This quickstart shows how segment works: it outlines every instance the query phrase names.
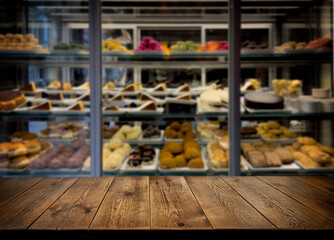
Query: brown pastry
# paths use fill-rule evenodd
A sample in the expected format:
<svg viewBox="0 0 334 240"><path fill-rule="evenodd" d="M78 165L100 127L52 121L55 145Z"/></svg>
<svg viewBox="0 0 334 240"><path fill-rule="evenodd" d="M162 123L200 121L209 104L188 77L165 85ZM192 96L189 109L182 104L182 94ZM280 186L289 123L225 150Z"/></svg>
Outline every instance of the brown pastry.
<svg viewBox="0 0 334 240"><path fill-rule="evenodd" d="M265 167L267 166L267 162L265 157L263 153L255 150L256 151L250 151L248 154L248 158L247 158L253 167Z"/></svg>
<svg viewBox="0 0 334 240"><path fill-rule="evenodd" d="M20 91L27 91L36 92L36 87L34 82L31 82L31 83L21 88L20 87Z"/></svg>
<svg viewBox="0 0 334 240"><path fill-rule="evenodd" d="M85 108L83 103L81 102L83 101L78 101L78 102L69 107L67 110L72 111L84 111Z"/></svg>
<svg viewBox="0 0 334 240"><path fill-rule="evenodd" d="M37 135L34 133L27 133L22 136L22 140L25 142L35 140L37 139Z"/></svg>
<svg viewBox="0 0 334 240"><path fill-rule="evenodd" d="M49 161L53 158L58 154L66 149L66 145L64 144L60 144L52 148L49 148L42 154L32 162L31 167L31 168L36 169L40 169L47 168Z"/></svg>
<svg viewBox="0 0 334 240"><path fill-rule="evenodd" d="M89 156L90 152L90 146L85 144L78 150L68 159L67 164L66 164L68 168L74 168L81 167L83 164L86 158Z"/></svg>
<svg viewBox="0 0 334 240"><path fill-rule="evenodd" d="M267 163L268 168L269 167L278 167L282 165L282 162L278 155L274 152L263 152L264 155Z"/></svg>
<svg viewBox="0 0 334 240"><path fill-rule="evenodd" d="M40 104L38 104L38 105L31 108L31 110L50 110L52 109L52 105L50 101L49 100L44 102Z"/></svg>
<svg viewBox="0 0 334 240"><path fill-rule="evenodd" d="M143 104L143 105L139 107L138 111L148 111L153 110L153 111L157 110L157 104L153 101L149 101Z"/></svg>
<svg viewBox="0 0 334 240"><path fill-rule="evenodd" d="M289 149L284 147L279 147L281 148L277 148L274 150L277 155L278 155L281 160L283 164L289 164L293 162L294 160L294 159L293 155Z"/></svg>
<svg viewBox="0 0 334 240"><path fill-rule="evenodd" d="M74 151L73 149L69 148L65 148L62 152L55 157L51 159L51 160L48 164L48 168L55 169L63 168L66 167L66 163L67 159L71 157L73 155Z"/></svg>

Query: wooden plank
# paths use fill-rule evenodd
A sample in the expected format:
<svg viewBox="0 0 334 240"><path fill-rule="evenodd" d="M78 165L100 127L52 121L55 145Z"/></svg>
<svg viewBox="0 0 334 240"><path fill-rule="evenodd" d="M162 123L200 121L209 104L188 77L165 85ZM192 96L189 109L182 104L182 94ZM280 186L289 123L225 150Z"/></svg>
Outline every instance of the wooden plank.
<svg viewBox="0 0 334 240"><path fill-rule="evenodd" d="M210 223L213 229L276 229L276 227L272 224L258 212L229 186L219 177L203 176L205 177L186 177L186 180L204 212Z"/></svg>
<svg viewBox="0 0 334 240"><path fill-rule="evenodd" d="M193 195L184 178L180 176L168 176L164 177L150 177L150 193L151 215L151 228L156 230L177 229L211 229L210 224L206 218L201 208Z"/></svg>
<svg viewBox="0 0 334 240"><path fill-rule="evenodd" d="M254 207L264 216L275 225L278 229L332 229L334 226L332 222L283 193L255 177L247 177L236 177L222 178L228 184Z"/></svg>
<svg viewBox="0 0 334 240"><path fill-rule="evenodd" d="M334 194L327 192L308 184L303 181L301 181L299 177L275 176L268 176L264 177L258 177L262 180L300 202L334 222Z"/></svg>
<svg viewBox="0 0 334 240"><path fill-rule="evenodd" d="M86 178L81 178L76 182L55 202L39 217L29 229L40 230L63 230L68 229L73 230L88 229L89 226L114 177L106 177L94 178L88 177Z"/></svg>
<svg viewBox="0 0 334 240"><path fill-rule="evenodd" d="M322 190L326 191L330 193L334 194L334 179L333 177L323 176L294 176L294 177Z"/></svg>
<svg viewBox="0 0 334 240"><path fill-rule="evenodd" d="M0 229L5 230L23 230L28 228L47 208L69 188L78 178L46 178L41 181L30 188L26 191L22 193L19 197L13 199L9 202L0 208Z"/></svg>
<svg viewBox="0 0 334 240"><path fill-rule="evenodd" d="M112 230L133 229L146 230L150 228L149 201L149 176L135 176L133 177L116 177L112 183L104 199L91 224L90 229Z"/></svg>
<svg viewBox="0 0 334 240"><path fill-rule="evenodd" d="M0 207L2 206L17 196L21 193L28 189L35 184L42 180L43 178L36 177L28 178L23 178L17 177L19 178L3 178L1 179L0 188Z"/></svg>

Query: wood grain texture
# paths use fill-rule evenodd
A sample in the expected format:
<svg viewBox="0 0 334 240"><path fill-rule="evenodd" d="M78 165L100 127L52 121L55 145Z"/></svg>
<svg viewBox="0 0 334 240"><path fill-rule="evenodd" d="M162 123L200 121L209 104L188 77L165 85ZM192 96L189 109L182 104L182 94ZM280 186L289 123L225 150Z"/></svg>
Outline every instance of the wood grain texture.
<svg viewBox="0 0 334 240"><path fill-rule="evenodd" d="M334 178L326 176L293 176L293 178L297 178L302 181L304 182L320 189L328 192L334 194Z"/></svg>
<svg viewBox="0 0 334 240"><path fill-rule="evenodd" d="M151 228L160 230L167 229L212 229L202 210L198 203L194 197L184 178L180 176L173 176L171 177L150 177L150 193L151 215Z"/></svg>
<svg viewBox="0 0 334 240"><path fill-rule="evenodd" d="M46 178L36 184L6 204L0 208L0 229L5 230L22 230L26 229L58 198L78 179L76 178Z"/></svg>
<svg viewBox="0 0 334 240"><path fill-rule="evenodd" d="M322 190L314 186L307 184L303 181L301 181L299 177L275 176L268 176L264 177L258 177L263 181L276 188L310 208L333 221L333 228L334 226L334 194Z"/></svg>
<svg viewBox="0 0 334 240"><path fill-rule="evenodd" d="M297 201L255 177L231 177L222 179L244 198L279 229L330 229L333 227L331 222L327 219L309 208L301 204Z"/></svg>
<svg viewBox="0 0 334 240"><path fill-rule="evenodd" d="M213 229L277 229L271 223L258 212L219 177L213 177L186 177L186 180L208 219Z"/></svg>
<svg viewBox="0 0 334 240"><path fill-rule="evenodd" d="M44 178L34 177L32 178L1 178L0 187L0 207L10 201L21 193L28 189L32 186L41 181Z"/></svg>
<svg viewBox="0 0 334 240"><path fill-rule="evenodd" d="M104 177L96 178L89 177L85 178L81 178L76 182L55 202L39 217L29 229L40 230L42 229L47 230L60 230L69 229L73 230L88 229L89 226L113 179L113 177Z"/></svg>
<svg viewBox="0 0 334 240"><path fill-rule="evenodd" d="M105 230L126 229L141 229L146 230L150 228L149 195L149 176L135 176L133 177L115 177L96 215L91 224L90 229L101 229Z"/></svg>

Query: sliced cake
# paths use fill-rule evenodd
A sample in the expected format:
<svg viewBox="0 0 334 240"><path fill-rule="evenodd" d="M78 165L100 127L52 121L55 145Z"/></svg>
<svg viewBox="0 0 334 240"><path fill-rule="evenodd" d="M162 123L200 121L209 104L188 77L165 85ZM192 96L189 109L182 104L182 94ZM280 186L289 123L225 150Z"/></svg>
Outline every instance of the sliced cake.
<svg viewBox="0 0 334 240"><path fill-rule="evenodd" d="M191 96L189 95L191 94L185 94L181 95L175 98L178 100L192 100Z"/></svg>
<svg viewBox="0 0 334 240"><path fill-rule="evenodd" d="M175 90L178 92L185 92L190 91L190 86L188 84L184 84L180 86Z"/></svg>
<svg viewBox="0 0 334 240"><path fill-rule="evenodd" d="M149 94L145 93L141 93L140 97L139 95L139 100L144 101L155 101L155 98Z"/></svg>
<svg viewBox="0 0 334 240"><path fill-rule="evenodd" d="M156 92L157 91L166 91L167 88L165 83L161 83L159 84L155 87L154 87L152 91Z"/></svg>
<svg viewBox="0 0 334 240"><path fill-rule="evenodd" d="M157 110L157 104L153 101L148 101L138 108L139 111L146 111Z"/></svg>
<svg viewBox="0 0 334 240"><path fill-rule="evenodd" d="M27 91L36 92L36 87L34 82L31 82L31 83L21 88L20 87L20 91Z"/></svg>
<svg viewBox="0 0 334 240"><path fill-rule="evenodd" d="M70 106L67 110L72 111L83 111L85 108L83 103L81 102L83 101L78 101L78 102Z"/></svg>
<svg viewBox="0 0 334 240"><path fill-rule="evenodd" d="M57 92L59 93L53 94L48 95L47 99L52 100L64 100L63 94L61 92Z"/></svg>
<svg viewBox="0 0 334 240"><path fill-rule="evenodd" d="M124 97L122 93L120 93L116 95L109 100L111 101L120 101L124 100Z"/></svg>
<svg viewBox="0 0 334 240"><path fill-rule="evenodd" d="M50 101L48 100L44 102L32 107L31 110L50 110L52 109L52 105Z"/></svg>

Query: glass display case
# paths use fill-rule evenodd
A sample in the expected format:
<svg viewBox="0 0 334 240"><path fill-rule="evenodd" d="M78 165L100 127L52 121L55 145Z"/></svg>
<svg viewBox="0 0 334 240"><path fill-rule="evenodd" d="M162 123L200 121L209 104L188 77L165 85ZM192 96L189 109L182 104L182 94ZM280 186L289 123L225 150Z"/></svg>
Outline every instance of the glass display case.
<svg viewBox="0 0 334 240"><path fill-rule="evenodd" d="M332 1L235 1L240 4L231 5L229 1L33 1L27 0L1 5L0 40L0 71L2 78L0 98L1 135L1 176L154 175L189 175L334 174L333 116L334 111L333 88L333 28Z"/></svg>

